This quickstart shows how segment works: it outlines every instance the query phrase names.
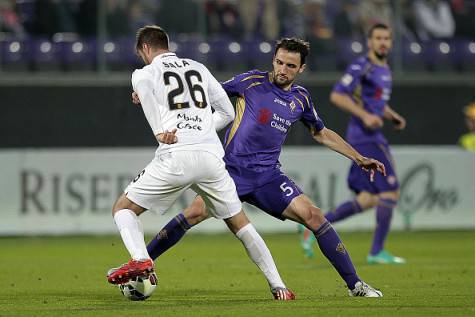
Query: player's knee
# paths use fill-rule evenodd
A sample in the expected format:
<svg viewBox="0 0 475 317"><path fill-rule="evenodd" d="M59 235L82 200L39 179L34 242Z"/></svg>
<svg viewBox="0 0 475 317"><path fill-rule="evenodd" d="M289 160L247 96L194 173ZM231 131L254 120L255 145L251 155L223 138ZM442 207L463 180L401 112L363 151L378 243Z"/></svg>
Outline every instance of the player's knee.
<svg viewBox="0 0 475 317"><path fill-rule="evenodd" d="M379 201L379 199L378 195L373 194L366 192L361 192L357 197L358 204L359 204L362 210L365 210L369 208L372 208L378 205Z"/></svg>
<svg viewBox="0 0 475 317"><path fill-rule="evenodd" d="M200 196L197 196L190 206L189 206L185 209L183 213L186 219L191 226L195 225L203 221L209 217L209 216L206 210L206 206L203 200Z"/></svg>
<svg viewBox="0 0 475 317"><path fill-rule="evenodd" d="M122 209L125 209L125 205L123 201L123 197L121 195L116 201L113 206L112 209L112 216L114 216L116 212Z"/></svg>
<svg viewBox="0 0 475 317"><path fill-rule="evenodd" d="M317 206L310 205L309 207L308 205L303 215L303 219L305 226L313 230L319 229L317 228L326 221L326 220L320 208L316 207Z"/></svg>
<svg viewBox="0 0 475 317"><path fill-rule="evenodd" d="M379 197L376 195L370 195L368 204L370 209L371 208L377 206L379 202Z"/></svg>
<svg viewBox="0 0 475 317"><path fill-rule="evenodd" d="M207 219L209 216L209 215L204 208L203 210L192 209L190 213L186 213L184 214L186 219L191 226L193 226Z"/></svg>
<svg viewBox="0 0 475 317"><path fill-rule="evenodd" d="M126 194L122 194L117 200L114 204L112 208L112 216L114 216L116 212L120 210L125 209L129 210L135 213L137 216L144 212L146 209L143 208L129 200L125 195Z"/></svg>
<svg viewBox="0 0 475 317"><path fill-rule="evenodd" d="M379 197L379 198L384 199L389 199L395 201L397 201L399 198L399 191L394 191L392 192L385 192L380 194Z"/></svg>
<svg viewBox="0 0 475 317"><path fill-rule="evenodd" d="M233 216L229 218L224 219L224 221L233 234L235 234L241 229L245 226L250 223L250 222L243 210L241 208L241 211Z"/></svg>

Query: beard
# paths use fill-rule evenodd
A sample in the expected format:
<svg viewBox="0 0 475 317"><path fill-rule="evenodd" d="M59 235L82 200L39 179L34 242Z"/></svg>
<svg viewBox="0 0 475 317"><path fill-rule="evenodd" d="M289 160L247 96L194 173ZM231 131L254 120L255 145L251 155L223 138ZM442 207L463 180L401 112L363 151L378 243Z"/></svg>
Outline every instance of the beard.
<svg viewBox="0 0 475 317"><path fill-rule="evenodd" d="M387 60L386 59L388 55L387 53L378 53L376 50L374 53L377 59L381 61Z"/></svg>
<svg viewBox="0 0 475 317"><path fill-rule="evenodd" d="M274 73L273 78L274 83L278 86L281 87L287 86L293 82L292 80L282 78L278 76Z"/></svg>

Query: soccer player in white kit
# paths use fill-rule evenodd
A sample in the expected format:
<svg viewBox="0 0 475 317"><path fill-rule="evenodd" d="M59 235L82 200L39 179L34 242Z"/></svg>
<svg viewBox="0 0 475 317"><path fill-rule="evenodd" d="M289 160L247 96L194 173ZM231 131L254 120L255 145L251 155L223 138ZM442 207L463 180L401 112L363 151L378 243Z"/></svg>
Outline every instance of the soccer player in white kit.
<svg viewBox="0 0 475 317"><path fill-rule="evenodd" d="M121 284L132 278L154 271L154 264L147 251L141 224L137 216L149 209L164 213L184 191L190 188L202 197L211 215L218 219L223 219L229 228L243 244L249 256L265 275L275 300L290 300L296 297L291 290L287 289L278 272L272 257L265 243L244 214L234 183L227 171L223 159L224 151L216 131L224 127L234 119L234 108L222 87L205 66L191 59L180 58L168 50L168 36L164 30L157 26L145 26L137 31L136 50L147 66L132 73L133 100L141 105L147 120L159 143L154 158L129 185L113 206L113 216L123 241L132 258L129 262L108 272L108 281L113 284Z"/></svg>

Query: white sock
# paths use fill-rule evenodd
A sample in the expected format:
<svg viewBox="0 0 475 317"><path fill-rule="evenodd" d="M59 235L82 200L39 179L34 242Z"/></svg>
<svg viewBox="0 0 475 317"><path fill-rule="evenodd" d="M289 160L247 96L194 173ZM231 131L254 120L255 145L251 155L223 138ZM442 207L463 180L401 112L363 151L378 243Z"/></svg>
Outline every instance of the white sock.
<svg viewBox="0 0 475 317"><path fill-rule="evenodd" d="M114 219L124 243L131 256L135 260L145 260L150 258L148 254L144 239L144 235L141 229L141 223L138 218L136 214L132 211L127 209L123 209L118 211L114 215Z"/></svg>
<svg viewBox="0 0 475 317"><path fill-rule="evenodd" d="M238 231L236 235L241 241L246 249L249 256L264 274L271 288L281 287L286 288L278 272L272 256L265 243L252 224L249 223Z"/></svg>

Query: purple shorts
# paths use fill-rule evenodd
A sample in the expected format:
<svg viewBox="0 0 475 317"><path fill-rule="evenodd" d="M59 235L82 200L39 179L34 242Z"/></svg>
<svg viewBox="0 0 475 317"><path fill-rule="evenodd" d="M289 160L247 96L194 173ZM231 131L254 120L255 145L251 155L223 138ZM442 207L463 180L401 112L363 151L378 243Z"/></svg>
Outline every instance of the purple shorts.
<svg viewBox="0 0 475 317"><path fill-rule="evenodd" d="M352 145L358 152L367 157L376 159L385 165L387 177L384 177L381 173L377 172L375 174L374 182L370 182L369 173L364 171L355 163L351 166L349 174L347 179L349 188L356 193L366 191L375 194L383 192L395 191L399 189L399 185L394 168L394 162L389 149L389 145L378 143L366 143L360 144Z"/></svg>
<svg viewBox="0 0 475 317"><path fill-rule="evenodd" d="M251 204L262 210L272 216L281 220L285 220L282 214L293 199L303 193L301 189L287 176L277 168L272 170L261 172L254 171L233 165L227 165L226 168L236 184L237 192L241 201Z"/></svg>

